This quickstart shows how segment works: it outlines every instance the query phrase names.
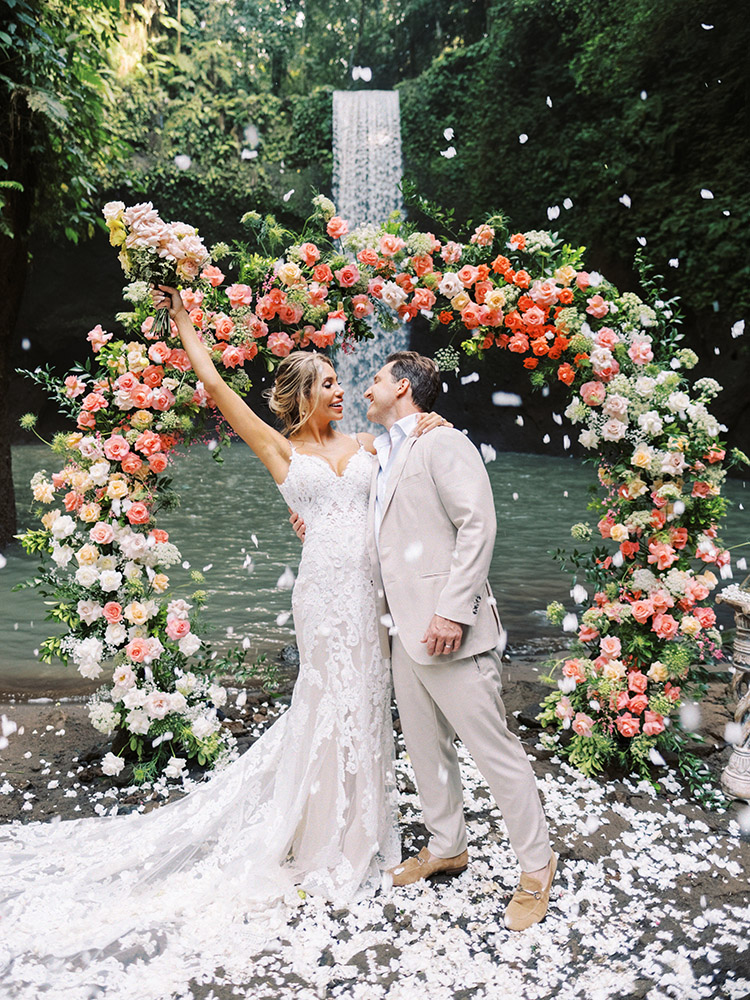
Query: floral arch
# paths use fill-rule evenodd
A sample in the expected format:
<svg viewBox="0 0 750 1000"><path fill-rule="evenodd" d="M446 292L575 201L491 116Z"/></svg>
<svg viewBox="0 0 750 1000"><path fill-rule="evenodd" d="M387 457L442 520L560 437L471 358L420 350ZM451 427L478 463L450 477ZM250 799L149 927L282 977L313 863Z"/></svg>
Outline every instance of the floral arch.
<svg viewBox="0 0 750 1000"><path fill-rule="evenodd" d="M463 243L416 231L397 219L351 232L328 199L319 196L302 235L287 233L272 219L249 213L243 218L261 247L275 241L284 253L252 253L242 245L206 248L191 226L164 223L150 204L105 206L104 217L130 283L123 294L133 309L116 317L125 332L117 337L98 326L87 335L95 357L60 381L46 372L36 375L77 423L77 431L58 434L52 443L64 466L50 476L40 471L31 482L42 525L20 536L25 548L43 557L36 584L55 599L51 615L68 627L67 635L46 640L41 655L71 661L84 677L107 681L90 703L91 723L137 755L140 778L178 771L187 756L211 765L228 752L231 740L215 713L226 697L216 672L229 661L212 659L194 624L205 595L198 588L189 601L170 596L169 568L181 560L180 552L158 524L158 510L169 502L169 452L198 434L213 405L196 378L165 312L153 315L148 282L179 284L193 323L226 379L240 394L249 388L248 364L272 369L293 348L348 348L371 337L370 315L385 326L423 314L451 340L434 354L441 369L456 369L463 354L479 359L495 349L517 354L534 387L560 380L571 394L565 415L598 466L599 495L589 504L597 525L577 524L570 531L578 541L591 541L590 552L575 563L592 588L574 587L578 614L555 602L548 610L549 619L574 635L571 653L560 661L561 680L543 704L542 722L573 731L564 751L581 770L591 774L615 759L646 774L660 747L678 748L680 737L672 722L684 688L700 681L701 665L722 654L709 597L731 560L716 534L727 504L721 495L725 453L709 404L721 387L712 379L688 380L698 356L683 347L668 304L620 292L602 276L584 269L583 252L547 232L510 233L502 216L491 216Z"/></svg>

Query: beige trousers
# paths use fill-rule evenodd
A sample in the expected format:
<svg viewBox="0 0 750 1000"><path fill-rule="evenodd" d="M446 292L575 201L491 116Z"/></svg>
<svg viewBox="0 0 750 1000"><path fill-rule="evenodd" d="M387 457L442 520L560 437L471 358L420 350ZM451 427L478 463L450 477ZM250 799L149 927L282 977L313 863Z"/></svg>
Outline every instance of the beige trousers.
<svg viewBox="0 0 750 1000"><path fill-rule="evenodd" d="M519 739L508 729L502 697L501 660L495 651L439 664L421 664L411 659L397 635L393 637L392 662L394 685L406 748L414 768L425 824L431 835L429 851L439 857L455 857L467 848L459 761L453 739L458 734L485 779L505 821L511 845L523 871L535 871L546 866L551 857L548 830L531 765Z"/></svg>

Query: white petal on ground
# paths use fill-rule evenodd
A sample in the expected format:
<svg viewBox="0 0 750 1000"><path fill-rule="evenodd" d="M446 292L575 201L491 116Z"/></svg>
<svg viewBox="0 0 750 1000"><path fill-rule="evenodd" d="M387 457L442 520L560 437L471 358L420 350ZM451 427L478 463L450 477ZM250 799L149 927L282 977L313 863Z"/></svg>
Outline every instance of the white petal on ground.
<svg viewBox="0 0 750 1000"><path fill-rule="evenodd" d="M502 406L517 407L522 405L522 399L520 395L513 393L498 391L492 394L492 403L496 406Z"/></svg>
<svg viewBox="0 0 750 1000"><path fill-rule="evenodd" d="M291 612L287 611L279 614L276 618L276 624L281 627L285 625L291 616Z"/></svg>

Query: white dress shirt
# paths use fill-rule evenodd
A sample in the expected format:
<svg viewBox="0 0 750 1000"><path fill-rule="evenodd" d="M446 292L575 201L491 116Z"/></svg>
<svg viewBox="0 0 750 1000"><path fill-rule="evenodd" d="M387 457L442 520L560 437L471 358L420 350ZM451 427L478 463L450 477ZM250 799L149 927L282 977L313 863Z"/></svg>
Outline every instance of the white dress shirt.
<svg viewBox="0 0 750 1000"><path fill-rule="evenodd" d="M417 425L419 413L412 413L402 418L393 424L389 432L385 432L374 440L374 445L377 455L379 466L376 483L375 512L375 541L379 544L379 532L382 519L389 477L398 452L403 442L413 431Z"/></svg>

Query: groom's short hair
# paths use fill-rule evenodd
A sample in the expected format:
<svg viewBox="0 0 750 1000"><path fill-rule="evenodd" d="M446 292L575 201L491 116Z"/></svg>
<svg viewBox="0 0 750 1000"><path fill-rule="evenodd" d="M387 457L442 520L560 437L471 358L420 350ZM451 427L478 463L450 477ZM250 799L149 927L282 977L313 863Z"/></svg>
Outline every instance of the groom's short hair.
<svg viewBox="0 0 750 1000"><path fill-rule="evenodd" d="M393 352L386 360L386 364L392 364L391 375L395 382L405 378L409 380L413 402L421 410L427 412L432 410L440 390L440 378L438 369L435 361L416 352L410 351Z"/></svg>

